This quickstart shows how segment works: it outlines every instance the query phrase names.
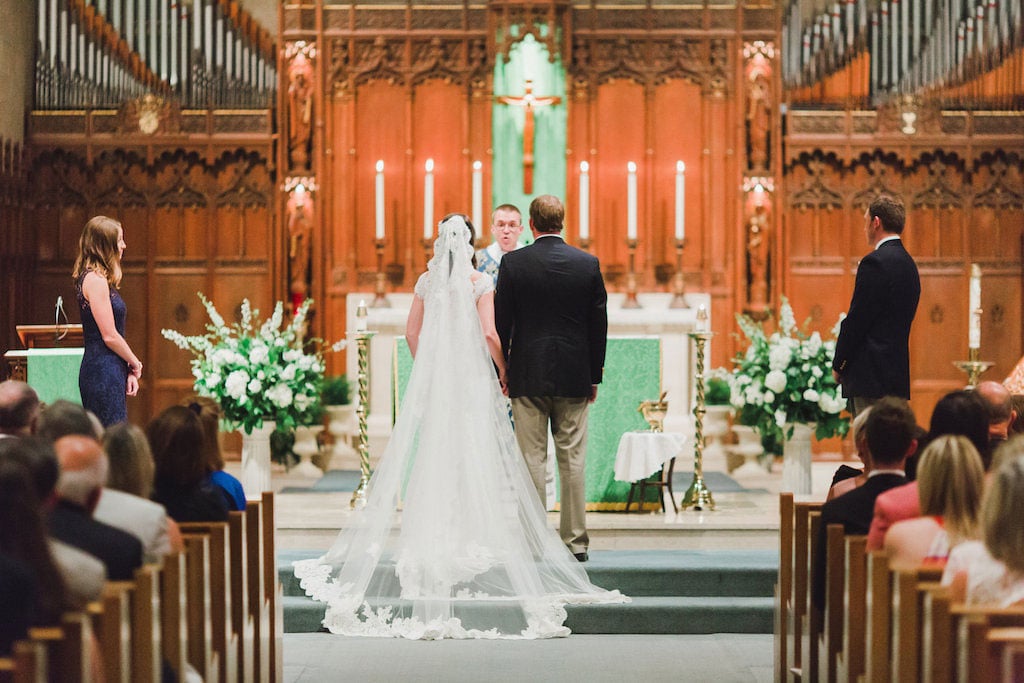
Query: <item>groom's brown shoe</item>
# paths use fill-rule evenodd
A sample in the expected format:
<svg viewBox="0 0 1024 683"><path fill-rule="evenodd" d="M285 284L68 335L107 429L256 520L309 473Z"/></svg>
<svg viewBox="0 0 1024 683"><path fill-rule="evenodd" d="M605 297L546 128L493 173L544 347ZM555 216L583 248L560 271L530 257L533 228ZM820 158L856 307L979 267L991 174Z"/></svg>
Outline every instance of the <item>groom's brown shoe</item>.
<svg viewBox="0 0 1024 683"><path fill-rule="evenodd" d="M574 557L580 562L587 562L589 558L588 554L585 550L584 552L574 553Z"/></svg>

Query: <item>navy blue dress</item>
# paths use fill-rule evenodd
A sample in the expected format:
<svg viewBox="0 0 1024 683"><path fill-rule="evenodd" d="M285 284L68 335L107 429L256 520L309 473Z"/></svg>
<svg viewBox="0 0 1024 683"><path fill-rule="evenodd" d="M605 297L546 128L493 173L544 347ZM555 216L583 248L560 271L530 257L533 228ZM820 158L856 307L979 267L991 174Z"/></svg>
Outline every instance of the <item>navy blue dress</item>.
<svg viewBox="0 0 1024 683"><path fill-rule="evenodd" d="M126 388L128 373L127 363L106 345L90 307L82 292L82 285L86 272L76 279L76 293L81 312L84 338L84 353L80 370L79 385L83 406L97 416L104 427L127 421ZM117 290L110 288L110 299L116 329L119 334L125 336L126 305Z"/></svg>

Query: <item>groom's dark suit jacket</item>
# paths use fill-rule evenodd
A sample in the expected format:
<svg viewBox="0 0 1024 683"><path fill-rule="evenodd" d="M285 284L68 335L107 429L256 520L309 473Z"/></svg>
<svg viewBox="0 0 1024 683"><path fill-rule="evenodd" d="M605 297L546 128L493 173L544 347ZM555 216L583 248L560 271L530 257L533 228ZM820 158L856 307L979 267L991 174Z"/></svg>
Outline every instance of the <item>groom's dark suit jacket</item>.
<svg viewBox="0 0 1024 683"><path fill-rule="evenodd" d="M559 236L542 236L530 245L502 256L495 299L495 322L508 366L509 393L511 397L590 397L593 385L601 382L605 358L607 335L607 296L597 257L566 244Z"/></svg>
<svg viewBox="0 0 1024 683"><path fill-rule="evenodd" d="M916 264L904 247L901 240L891 240L882 244L863 259L858 266L854 291L847 316L842 323L832 367L841 374L844 397L878 398L890 395L910 398L909 335L920 297L920 280Z"/></svg>

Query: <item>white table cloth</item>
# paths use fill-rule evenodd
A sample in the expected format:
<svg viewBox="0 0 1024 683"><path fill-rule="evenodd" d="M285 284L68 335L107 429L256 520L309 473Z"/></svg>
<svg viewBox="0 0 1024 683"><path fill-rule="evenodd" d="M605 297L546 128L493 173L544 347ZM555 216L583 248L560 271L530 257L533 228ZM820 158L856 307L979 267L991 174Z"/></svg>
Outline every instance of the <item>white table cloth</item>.
<svg viewBox="0 0 1024 683"><path fill-rule="evenodd" d="M645 479L660 470L665 462L682 453L687 437L681 433L666 432L636 431L624 433L619 442L614 468L615 480L625 482L634 482Z"/></svg>

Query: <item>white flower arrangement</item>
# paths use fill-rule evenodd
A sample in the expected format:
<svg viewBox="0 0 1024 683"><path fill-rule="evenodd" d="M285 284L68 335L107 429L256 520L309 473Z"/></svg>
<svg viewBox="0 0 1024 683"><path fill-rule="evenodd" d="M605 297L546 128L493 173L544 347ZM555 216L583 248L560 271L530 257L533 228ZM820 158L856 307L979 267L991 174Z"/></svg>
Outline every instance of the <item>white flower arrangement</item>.
<svg viewBox="0 0 1024 683"><path fill-rule="evenodd" d="M174 330L162 329L162 335L179 347L194 354L191 363L195 393L218 400L226 422L249 433L266 421L276 421L278 430L290 430L299 425L312 424L319 415L321 387L325 369L322 340L304 341L303 329L312 300L306 299L288 324L283 327L283 304L278 301L270 318L260 323L258 310L253 310L247 299L242 302L240 322L228 326L214 306L203 294L198 294L211 320L204 335L186 336ZM342 341L326 348L335 352L343 348L346 342Z"/></svg>
<svg viewBox="0 0 1024 683"><path fill-rule="evenodd" d="M830 340L823 340L817 331L807 334L798 330L792 308L787 298L782 296L777 330L767 335L762 324L744 315L737 314L737 321L750 346L734 360L736 367L729 377L732 405L738 411L740 423L754 427L761 435L779 443L792 436L794 423L816 423L816 437L820 439L846 435L850 421L840 415L847 403L831 374L839 323L833 328Z"/></svg>

